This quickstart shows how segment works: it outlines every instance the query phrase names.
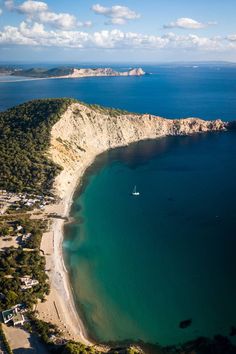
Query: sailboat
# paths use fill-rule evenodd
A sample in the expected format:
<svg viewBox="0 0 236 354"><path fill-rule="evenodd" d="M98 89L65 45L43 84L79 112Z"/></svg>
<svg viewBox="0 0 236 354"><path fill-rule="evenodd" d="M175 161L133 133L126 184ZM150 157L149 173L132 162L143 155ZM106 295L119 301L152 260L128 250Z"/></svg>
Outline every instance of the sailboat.
<svg viewBox="0 0 236 354"><path fill-rule="evenodd" d="M135 186L132 193L133 196L138 196L141 194L137 191L136 187L137 186Z"/></svg>

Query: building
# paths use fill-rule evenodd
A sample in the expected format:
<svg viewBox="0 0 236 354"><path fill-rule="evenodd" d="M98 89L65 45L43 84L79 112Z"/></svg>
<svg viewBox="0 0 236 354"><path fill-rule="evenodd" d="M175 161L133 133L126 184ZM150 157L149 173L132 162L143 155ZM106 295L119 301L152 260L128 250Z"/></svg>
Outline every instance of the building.
<svg viewBox="0 0 236 354"><path fill-rule="evenodd" d="M31 236L33 234L29 233L26 233L28 234L23 234L22 237L22 241L24 242L28 240Z"/></svg>
<svg viewBox="0 0 236 354"><path fill-rule="evenodd" d="M34 286L39 284L38 280L30 278L29 276L25 276L25 277L20 278L22 284L21 287L22 290L26 290L32 288Z"/></svg>
<svg viewBox="0 0 236 354"><path fill-rule="evenodd" d="M25 321L24 315L20 312L20 305L16 305L16 306L10 309L3 311L2 310L2 314L3 322L6 324L10 322L12 322L14 326L21 325L23 325Z"/></svg>

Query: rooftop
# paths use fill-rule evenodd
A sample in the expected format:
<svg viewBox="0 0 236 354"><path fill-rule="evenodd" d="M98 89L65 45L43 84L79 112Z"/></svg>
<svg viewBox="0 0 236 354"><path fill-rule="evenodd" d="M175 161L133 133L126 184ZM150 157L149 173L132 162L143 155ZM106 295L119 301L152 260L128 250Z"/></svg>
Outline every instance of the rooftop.
<svg viewBox="0 0 236 354"><path fill-rule="evenodd" d="M3 322L5 323L9 323L7 322L13 321L13 323L14 325L21 324L25 321L23 314L21 314L20 310L20 306L16 305L16 306L10 309L3 311L2 310L2 314Z"/></svg>

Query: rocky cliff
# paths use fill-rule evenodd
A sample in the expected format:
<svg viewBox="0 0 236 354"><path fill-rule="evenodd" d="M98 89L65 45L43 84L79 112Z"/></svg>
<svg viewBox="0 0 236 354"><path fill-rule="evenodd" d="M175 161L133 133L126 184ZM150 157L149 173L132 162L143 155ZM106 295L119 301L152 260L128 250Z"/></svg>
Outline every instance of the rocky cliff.
<svg viewBox="0 0 236 354"><path fill-rule="evenodd" d="M114 76L141 76L146 75L142 68L134 68L127 71L121 72L123 71L117 71L110 68L81 68L59 67L50 69L40 68L32 68L24 70L25 69L10 69L8 74L15 76L31 77L38 78L78 78L85 77ZM1 73L1 67L0 70ZM6 71L3 72L6 73Z"/></svg>
<svg viewBox="0 0 236 354"><path fill-rule="evenodd" d="M79 103L72 103L58 122L53 126L51 136L51 145L50 152L52 159L64 169L62 173L56 180L55 186L59 194L62 195L62 188L65 193L66 191L65 185L71 183L77 171L81 172L85 168L92 162L95 156L109 149L127 145L133 142L148 139L154 139L165 136L172 135L186 135L211 131L226 130L226 124L220 120L210 121L206 121L196 118L192 118L173 120L161 118L156 116L147 114L141 115L122 112L118 110L112 110L96 106L89 106Z"/></svg>
<svg viewBox="0 0 236 354"><path fill-rule="evenodd" d="M86 69L73 69L73 71L71 74L67 75L67 77L76 78L82 77L105 76L140 76L145 75L145 73L142 68L135 68L124 72L116 71L110 68L98 68L94 69L88 68L84 68Z"/></svg>

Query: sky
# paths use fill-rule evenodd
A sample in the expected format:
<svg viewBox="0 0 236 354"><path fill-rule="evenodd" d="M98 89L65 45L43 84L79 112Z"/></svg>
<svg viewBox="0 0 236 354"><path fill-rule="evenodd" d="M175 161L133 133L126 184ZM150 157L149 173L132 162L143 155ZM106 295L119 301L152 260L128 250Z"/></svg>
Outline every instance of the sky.
<svg viewBox="0 0 236 354"><path fill-rule="evenodd" d="M10 63L19 61L36 62L150 62L197 61L216 61L220 60L236 62L236 0L93 0L47 0L43 1L29 0L0 0L0 61Z"/></svg>

